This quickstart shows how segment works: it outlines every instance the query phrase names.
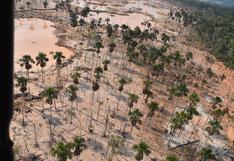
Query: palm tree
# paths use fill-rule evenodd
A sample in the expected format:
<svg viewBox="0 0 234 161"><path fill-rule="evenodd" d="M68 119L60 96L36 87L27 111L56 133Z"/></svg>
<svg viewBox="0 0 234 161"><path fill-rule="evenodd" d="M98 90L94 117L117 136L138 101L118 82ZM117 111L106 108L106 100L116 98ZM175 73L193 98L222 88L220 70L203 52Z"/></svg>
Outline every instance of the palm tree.
<svg viewBox="0 0 234 161"><path fill-rule="evenodd" d="M210 148L204 147L206 148L202 148L199 153L199 155L201 159L201 161L208 161L210 159L215 159L216 158L214 153L213 155L213 152Z"/></svg>
<svg viewBox="0 0 234 161"><path fill-rule="evenodd" d="M51 87L48 88L43 91L42 92L41 94L43 98L46 98L46 104L47 102L50 106L50 117L49 121L50 129L50 140L49 145L51 146L53 141L53 137L52 126L52 107L54 99L57 99L58 97L58 92L55 88Z"/></svg>
<svg viewBox="0 0 234 161"><path fill-rule="evenodd" d="M113 28L112 25L108 24L106 27L107 35L109 37L111 37L113 32Z"/></svg>
<svg viewBox="0 0 234 161"><path fill-rule="evenodd" d="M66 58L65 57L64 55L63 57L63 53L59 51L56 51L53 57L54 60L56 60L56 65L58 66L62 64L62 59Z"/></svg>
<svg viewBox="0 0 234 161"><path fill-rule="evenodd" d="M77 20L78 18L76 13L71 10L69 12L69 16L70 20L69 18L70 22L70 25L73 27L77 27L78 23Z"/></svg>
<svg viewBox="0 0 234 161"><path fill-rule="evenodd" d="M119 86L118 90L121 92L123 91L124 87L124 85L128 83L125 77L122 77L119 81Z"/></svg>
<svg viewBox="0 0 234 161"><path fill-rule="evenodd" d="M122 148L124 141L124 140L121 136L115 135L111 135L109 139L108 140L108 147L111 147L111 152L109 158L110 161L112 161L114 156L120 153L120 149Z"/></svg>
<svg viewBox="0 0 234 161"><path fill-rule="evenodd" d="M75 156L79 156L83 150L87 147L85 143L85 139L80 136L76 136L73 140L74 141L70 144L73 146L71 147L75 149L74 154Z"/></svg>
<svg viewBox="0 0 234 161"><path fill-rule="evenodd" d="M216 97L213 97L211 102L211 106L213 109L217 108L217 107L222 101L222 99L218 96L214 96Z"/></svg>
<svg viewBox="0 0 234 161"><path fill-rule="evenodd" d="M148 120L146 124L148 126L149 123L153 116L154 116L155 112L159 107L158 108L159 104L156 102L153 101L147 105L149 110L148 114L147 115Z"/></svg>
<svg viewBox="0 0 234 161"><path fill-rule="evenodd" d="M73 79L73 83L77 86L79 84L79 80L81 76L80 73L76 72L72 74L71 77Z"/></svg>
<svg viewBox="0 0 234 161"><path fill-rule="evenodd" d="M24 127L25 123L24 116L25 101L25 93L27 90L27 84L28 80L24 77L17 77L17 82L16 86L20 86L20 90L23 95L24 101L23 99L24 105L24 106L21 110L22 116L22 124Z"/></svg>
<svg viewBox="0 0 234 161"><path fill-rule="evenodd" d="M78 90L78 86L80 77L81 77L80 73L76 72L72 74L71 77L73 80L73 82L76 86L77 90L76 91ZM76 97L76 111L78 107L78 101ZM77 94L76 93L76 95L77 95Z"/></svg>
<svg viewBox="0 0 234 161"><path fill-rule="evenodd" d="M177 90L175 94L177 97L187 96L187 94L189 91L186 85L187 84L182 83L181 84L180 83L178 87L177 85Z"/></svg>
<svg viewBox="0 0 234 161"><path fill-rule="evenodd" d="M143 115L139 109L134 109L134 110L129 112L128 114L132 127L131 125L130 133L131 135L134 125L135 127L138 123L141 124L141 118Z"/></svg>
<svg viewBox="0 0 234 161"><path fill-rule="evenodd" d="M113 42L112 42L108 45L109 49L109 53L112 53L114 50L116 46L117 45Z"/></svg>
<svg viewBox="0 0 234 161"><path fill-rule="evenodd" d="M144 155L148 155L147 156L151 153L149 145L143 141L142 140L139 144L135 144L133 147L133 149L137 154L135 155L135 159L138 161L139 161L143 160L144 156Z"/></svg>
<svg viewBox="0 0 234 161"><path fill-rule="evenodd" d="M19 60L20 66L23 67L24 66L27 71L27 78L29 81L29 71L32 67L32 64L36 63L35 62L31 57L30 55L25 55L20 59Z"/></svg>
<svg viewBox="0 0 234 161"><path fill-rule="evenodd" d="M102 40L97 40L95 43L94 48L96 48L96 53L100 54L98 53L100 53L100 49L104 47L102 43Z"/></svg>
<svg viewBox="0 0 234 161"><path fill-rule="evenodd" d="M29 9L32 4L32 3L28 1L24 4L26 4L28 9Z"/></svg>
<svg viewBox="0 0 234 161"><path fill-rule="evenodd" d="M149 98L151 97L152 98L153 97L153 93L150 89L152 86L152 81L148 79L144 81L145 88L144 86L143 91L144 96L145 94L145 100L144 98L145 103L147 103Z"/></svg>
<svg viewBox="0 0 234 161"><path fill-rule="evenodd" d="M37 67L39 64L41 68L42 78L42 85L44 83L43 76L43 69L46 65L46 63L50 60L48 59L46 54L42 52L39 52L38 56L36 58L37 64L36 62Z"/></svg>
<svg viewBox="0 0 234 161"><path fill-rule="evenodd" d="M166 158L166 161L179 161L178 157L174 154L168 154Z"/></svg>
<svg viewBox="0 0 234 161"><path fill-rule="evenodd" d="M145 91L151 88L153 83L151 80L147 79L145 80L144 81L145 88L144 86L143 91L143 95L145 92Z"/></svg>
<svg viewBox="0 0 234 161"><path fill-rule="evenodd" d="M169 42L170 39L169 36L164 33L161 35L161 39L165 45L167 42Z"/></svg>
<svg viewBox="0 0 234 161"><path fill-rule="evenodd" d="M69 143L61 142L63 141L59 142L55 145L55 146L51 148L51 154L56 157L57 157L58 161L67 161L67 160L72 158L71 145Z"/></svg>
<svg viewBox="0 0 234 161"><path fill-rule="evenodd" d="M181 129L185 126L184 125L188 124L189 118L190 116L188 112L187 113L187 109L183 110L179 112L176 112L175 116L170 120L171 124L171 129L170 133L174 133L177 129Z"/></svg>
<svg viewBox="0 0 234 161"><path fill-rule="evenodd" d="M83 8L81 12L81 16L84 18L87 17L90 11L90 8L88 7L84 7L86 8Z"/></svg>
<svg viewBox="0 0 234 161"><path fill-rule="evenodd" d="M139 96L133 93L128 93L129 98L128 96L129 104L128 105L130 109L129 110L133 107L134 103L137 103L139 98Z"/></svg>
<svg viewBox="0 0 234 161"><path fill-rule="evenodd" d="M96 69L95 67L94 74L95 72L95 77L97 81L100 80L101 76L102 72L103 74L103 69L101 67L97 67Z"/></svg>
<svg viewBox="0 0 234 161"><path fill-rule="evenodd" d="M94 73L95 71L95 76L96 80L93 80L92 83L92 91L93 89L91 103L93 105L94 96L96 91L99 90L100 87L99 82L101 78L101 73L102 75L103 71L101 67L97 67L96 69L95 67ZM90 118L89 131L91 132L93 131L92 120L93 119L92 116L92 108L90 105Z"/></svg>
<svg viewBox="0 0 234 161"><path fill-rule="evenodd" d="M108 69L108 64L110 64L110 61L108 60L104 60L103 62L104 68L103 66L104 71L107 71Z"/></svg>
<svg viewBox="0 0 234 161"><path fill-rule="evenodd" d="M154 76L158 76L157 77L161 74L162 74L162 73L164 70L164 64L156 64L152 66L152 70L151 74Z"/></svg>
<svg viewBox="0 0 234 161"><path fill-rule="evenodd" d="M56 51L53 57L54 60L56 60L57 74L57 84L59 87L60 83L60 68L62 63L62 59L65 59L65 56L63 56L63 53L59 51Z"/></svg>
<svg viewBox="0 0 234 161"><path fill-rule="evenodd" d="M188 52L187 54L186 52L186 60L188 61L192 59L193 59L193 53L192 52Z"/></svg>
<svg viewBox="0 0 234 161"><path fill-rule="evenodd" d="M99 81L101 77L101 75L103 72L102 68L101 67L97 67L97 69L96 67L94 71L96 80L92 82L92 88L95 93L99 88L101 86L99 85ZM92 102L93 104L93 100L94 94L92 98Z"/></svg>
<svg viewBox="0 0 234 161"><path fill-rule="evenodd" d="M214 98L213 96L210 104L211 104L212 109L216 109L218 105L220 105L222 101L222 99L218 96L214 96ZM213 111L211 111L208 116L203 126L203 130L206 125L211 116L212 112Z"/></svg>
<svg viewBox="0 0 234 161"><path fill-rule="evenodd" d="M71 84L73 85L69 85L66 90L66 91L69 95L69 101L71 102L71 106L70 110L69 114L70 112L71 122L70 122L72 125L72 118L74 114L73 109L73 103L76 99L77 101L77 96L76 92L78 88L76 87L78 86Z"/></svg>
<svg viewBox="0 0 234 161"><path fill-rule="evenodd" d="M44 8L47 8L48 4L47 0L45 0L43 3Z"/></svg>
<svg viewBox="0 0 234 161"><path fill-rule="evenodd" d="M130 82L132 80L127 80L127 78L126 77L122 77L118 82L119 82L119 87L118 88L119 92L120 92L118 96L118 100L116 108L114 108L113 113L112 112L111 117L115 117L116 111L117 110L119 110L118 106L119 108L119 106L121 95L122 90L123 92L124 86L124 85Z"/></svg>
<svg viewBox="0 0 234 161"><path fill-rule="evenodd" d="M219 135L220 134L220 130L224 129L223 128L221 125L221 124L218 120L214 119L210 120L208 123L208 127L206 127L206 131L210 134L208 135L214 135L215 134Z"/></svg>
<svg viewBox="0 0 234 161"><path fill-rule="evenodd" d="M193 92L189 97L189 102L190 102L189 106L196 106L196 105L200 100L200 99L197 93Z"/></svg>

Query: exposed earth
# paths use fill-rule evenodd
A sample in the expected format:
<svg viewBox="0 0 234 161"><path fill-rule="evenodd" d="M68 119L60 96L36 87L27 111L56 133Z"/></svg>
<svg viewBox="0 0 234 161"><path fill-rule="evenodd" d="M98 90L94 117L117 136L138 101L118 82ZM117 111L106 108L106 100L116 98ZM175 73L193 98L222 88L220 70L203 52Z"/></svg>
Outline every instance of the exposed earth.
<svg viewBox="0 0 234 161"><path fill-rule="evenodd" d="M50 60L45 69L45 83L41 84L41 71L39 67L33 67L30 73L30 80L27 87L30 93L25 103L19 89L15 86L15 112L11 127L11 135L15 145L17 159L24 161L31 154L37 155L43 160L57 160L50 154L49 137L50 106L40 99L29 99L33 96L38 97L45 87L57 87L57 70L50 51L62 51L66 58L60 72L60 79L62 86L66 87L72 83L71 74L78 70L82 77L78 87L77 107L75 102L71 104L65 89L61 89L53 109L53 117L51 121L53 125L54 142L62 140L70 141L75 136L81 135L85 138L88 148L83 151L79 157L75 157L71 160L96 161L106 160L108 137L103 137L107 116L109 120L107 131L107 136L121 134L127 119L128 92L138 94L139 99L135 106L143 112L142 124L133 129L132 133L127 135L121 154L114 156L114 160L125 160L130 161L134 160L135 153L131 147L143 139L150 147L152 153L148 156L144 157L144 161L156 160L165 160L165 156L169 153L175 153L182 160L192 160L185 153L185 148L178 146L192 141L190 147L208 144L218 155L218 159L231 161L234 157L234 148L233 144L234 138L234 72L228 69L220 62L213 57L197 43L187 42L187 37L190 30L172 20L169 16L170 9L177 8L171 4L162 0L146 1L131 0L127 1L97 0L75 1L71 2L72 9L78 7L78 11L88 5L91 9L91 14L85 19L89 22L93 19L110 17L110 24L128 24L132 29L139 25L142 29L146 28L141 23L148 20L160 33L165 33L174 39L169 42L171 52L180 51L183 55L190 50L194 55L192 62L186 65L183 71L189 72L185 69L190 69L190 77L186 82L190 92L196 92L200 97L200 101L197 106L200 115L194 117L192 121L186 126L184 131L177 133L168 145L168 140L172 136L167 132L169 120L175 112L184 108L188 101L185 97L176 100L168 101L168 89L173 79L169 77L170 70L166 71L165 77L161 79L154 78L152 89L154 93L154 100L159 103L160 108L150 122L149 127L144 123L148 110L141 90L145 87L143 83L148 73L148 69L127 61L126 54L126 46L116 37L117 46L112 56L108 51L107 45L110 40L105 37L103 42L104 46L98 56L92 50L92 38L89 42L90 33L87 24L82 27L73 28L69 24L68 14L66 10L61 9L54 11L56 1L48 0L47 9L43 9L43 4L38 0L31 0L31 7L27 10L26 0L22 0L16 4L15 21L15 76L25 75L26 71L20 67L16 61L25 54L29 54L34 58L41 51L47 53ZM220 96L223 100L220 106L229 108L229 115L225 115L222 122L223 129L220 135L209 136L203 128L211 109L210 102L212 96ZM113 59L101 79L100 89L96 92L92 91L94 61L97 66L103 66L102 61L108 58ZM125 85L122 93L118 91L118 80L124 76L130 78L131 83ZM215 76L208 78L204 85L201 81L207 68L210 67ZM20 111L24 107L26 127L22 127L22 119ZM76 110L71 125L69 111L71 106ZM154 42L149 41L144 43L160 46L164 43L159 39ZM90 115L94 129L93 133L89 133ZM103 25L96 32L106 35L105 29ZM205 59L208 55L215 61L211 64ZM126 131L130 132L131 124L127 120ZM115 118L110 116L118 104ZM197 123L197 133L193 136L194 127ZM226 76L224 80L220 80L223 74ZM198 70L199 65L204 71ZM203 84L198 86L194 84Z"/></svg>

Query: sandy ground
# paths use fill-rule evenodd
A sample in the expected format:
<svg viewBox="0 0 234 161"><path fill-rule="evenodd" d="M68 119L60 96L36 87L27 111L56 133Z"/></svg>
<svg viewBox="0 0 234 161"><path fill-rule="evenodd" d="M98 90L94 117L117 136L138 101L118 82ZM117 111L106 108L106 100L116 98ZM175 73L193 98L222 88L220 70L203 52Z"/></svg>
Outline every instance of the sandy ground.
<svg viewBox="0 0 234 161"><path fill-rule="evenodd" d="M82 32L80 28L74 29L66 25L66 13L60 13L58 19L53 18L59 15L53 11L41 12L40 14L32 12L25 15L18 13L17 17L31 16L51 20L55 22L56 30L54 32L58 39L58 44L73 50L74 54L78 52L83 54L74 57L71 64L69 64L61 70L61 77L64 88L71 84L70 74L78 68L83 69L85 68L89 70L80 70L82 77L79 85L78 98L78 109L74 110L76 114L71 125L67 112L71 106L65 90L60 91L59 97L56 101L56 110L53 104L53 121L54 125L53 130L54 135L56 141L63 140L70 141L74 136L81 135L85 137L89 148L83 151L79 157L80 160L88 161L97 160L105 160L108 137L102 137L108 110L113 111L118 102L118 98L120 98L119 109L115 118L109 117L108 131L107 134L120 134L125 122L127 109L127 92L135 93L140 96L140 99L134 107L139 109L146 115L148 111L145 105L142 101L143 97L142 92L144 78L146 73L145 69L131 63L125 70L121 68L123 63L127 63L123 54L126 50L124 46L118 43L114 56L107 72L103 75L101 87L94 95L94 104L90 103L93 94L90 81L92 78L90 69L92 66L92 61L96 62L97 56L91 52L85 51L84 49L90 48L87 44L87 40L84 41L83 50L80 49L81 34L75 34ZM20 124L22 117L17 111L11 126L12 132L12 137L16 145L20 147L17 156L26 156L31 153L36 154L45 160L57 160L49 154L48 139L49 141L49 127L48 122L50 115L49 105L36 100L31 102L31 108L29 102L26 103L30 110L26 115L26 123L25 132ZM167 102L167 113L157 112L150 125L147 128L144 124L133 129L132 135L128 135L124 146L120 155L116 156L113 160L134 160L135 152L130 148L141 140L145 141L150 145L152 153L143 159L146 161L155 158L162 160L168 152L167 143L168 135L164 134L165 127L174 110L175 102ZM207 80L214 86L212 88L206 87L202 89L196 89L189 83L189 90L198 92L201 98L199 105L199 111L201 115L202 124L206 118L209 110L209 103L206 96L205 91L213 95L218 95L224 98L223 106L225 107L229 104L230 111L233 111L234 103L228 103L234 95L234 90L232 86L234 79L234 73L225 68L220 62L216 61L212 65L212 69L218 76L226 72L227 78L221 82L214 79ZM129 24L133 27L140 24L141 20L150 19L155 22L155 27L159 29L160 33L165 32L176 37L177 41L171 43L175 44L176 48L184 53L189 50L195 53L194 62L197 65L201 64L205 69L210 65L203 61L207 52L184 44L184 38L180 38L182 32L179 25L177 25L166 17L169 7L174 7L164 4L161 8L157 8L156 13L161 17L153 19L144 15L151 14L155 16L146 6L143 10L148 10L147 14L142 15L146 18L141 18L137 22L133 17ZM201 139L201 144L207 142L216 150L221 154L226 153L224 149L229 147L229 142L225 140L226 135L232 142L234 135L232 125L234 123L228 123L228 119L224 118L225 129L222 134L222 138L214 136L211 141L207 140L207 133L200 129L197 137ZM31 94L36 96L45 88L51 86L56 86L56 70L53 66L50 70L46 71L45 83L41 85L40 78L40 73L30 73L30 78L29 87ZM154 87L155 101L159 102L162 108L167 99L167 84L155 80ZM176 136L170 146L174 146L186 142L193 128L193 124L189 124L186 128L186 131L180 135ZM132 79L132 82L124 87L124 91L120 94L117 89L119 77L126 75ZM127 17L115 15L111 17L114 23L126 23ZM105 47L99 55L100 59L98 65L103 66L100 61L110 57ZM88 127L91 110L93 117L94 133L88 133ZM129 3L130 8L139 6L146 2ZM18 108L23 106L22 98L15 99ZM187 99L183 98L178 101L178 107L183 106ZM182 160L187 160L178 151L174 151L180 156ZM198 75L193 81L197 83L202 75ZM162 2L158 0L153 4L159 7ZM199 118L193 118L193 123L196 124ZM128 122L126 131L130 131L130 125ZM102 8L104 4L109 5L109 3L104 1L101 4ZM97 118L99 106L101 115ZM18 95L19 91L16 86L15 93ZM71 39L77 43L75 46L71 41ZM39 147L33 145L38 141ZM62 23L57 23L60 17ZM116 6L117 10L121 10L119 6ZM96 5L101 2L93 2ZM161 44L157 40L156 45ZM75 108L75 101L72 106ZM192 139L197 139L194 135ZM107 38L104 43L107 44ZM166 93L165 96L160 93ZM77 157L72 160L78 160ZM151 5L147 5L149 9ZM132 20L134 24L131 24ZM26 74L21 72L20 74Z"/></svg>

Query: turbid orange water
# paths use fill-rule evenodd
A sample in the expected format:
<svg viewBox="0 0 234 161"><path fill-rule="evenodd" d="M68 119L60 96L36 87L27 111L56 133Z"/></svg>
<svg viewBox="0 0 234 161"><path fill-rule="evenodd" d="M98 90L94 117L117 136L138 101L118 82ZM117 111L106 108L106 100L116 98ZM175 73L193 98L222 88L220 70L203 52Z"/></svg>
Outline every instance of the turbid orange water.
<svg viewBox="0 0 234 161"><path fill-rule="evenodd" d="M35 59L39 52L45 52L48 56L50 60L48 63L47 67L52 66L50 65L54 64L53 56L48 53L51 51L62 51L64 55L68 58L72 55L72 51L69 50L63 47L57 46L55 43L57 42L57 38L54 34L55 28L53 27L54 23L49 21L43 20L41 19L32 18L28 19L19 19L15 20L15 33L14 56L14 60L15 64L14 68L16 72L22 69L18 63L17 63L20 58L24 55L26 54L31 55L32 58ZM33 66L33 70L36 70L40 68L38 66L37 68L35 64Z"/></svg>

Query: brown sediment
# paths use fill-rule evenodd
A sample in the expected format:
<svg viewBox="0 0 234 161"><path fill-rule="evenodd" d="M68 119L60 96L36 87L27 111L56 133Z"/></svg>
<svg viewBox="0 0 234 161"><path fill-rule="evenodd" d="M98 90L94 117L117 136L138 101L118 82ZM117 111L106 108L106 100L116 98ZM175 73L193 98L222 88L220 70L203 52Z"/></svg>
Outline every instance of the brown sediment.
<svg viewBox="0 0 234 161"><path fill-rule="evenodd" d="M55 126L55 133L58 140L65 138L68 142L76 135L82 134L86 139L90 141L90 148L84 151L79 158L85 161L93 160L93 153L97 161L103 159L103 149L99 151L93 147L97 146L96 141L104 149L107 145L107 138L102 137L104 126L103 122L105 121L108 105L112 108L116 105L118 92L112 92L118 85L118 79L117 75L121 74L120 68L116 65L117 63L110 64L109 69L104 76L103 84L101 84L99 99L104 102L101 109L101 113L99 122L93 121L95 125L93 134L89 134L87 127L89 120L90 110L89 112L91 93L90 86L92 78L90 79L89 74L91 67L91 60L94 56L85 51L87 39L84 40L84 48L81 52L79 44L81 37L79 27L75 29L68 25L66 21L60 21L54 17L57 15L55 11L38 14L38 11L32 11L25 13L17 13L15 17L33 17L53 21L56 29L54 33L58 39L56 44L69 49L74 53L69 60L74 60L74 63L69 64L61 69L61 78L64 88L72 83L70 76L71 72L76 71L79 67L82 76L81 80L80 89L78 92L80 99L78 107L80 111L76 111L76 117L73 124L69 124L62 118L66 115L66 111L70 106L69 100L65 97L65 103L61 100L57 101L57 106L58 110L54 110L54 116L60 120L61 124ZM167 154L168 150L165 144L165 126L175 110L175 102L171 101L167 102L167 88L169 83L156 80L153 89L155 93L155 100L159 103L161 108L166 101L167 105L164 113L157 112L149 128L139 124L139 128L134 128L132 135L132 139L127 140L127 148L130 149L134 143L144 140L150 145L152 152L151 156L146 159L149 160L154 157L162 159ZM216 60L212 67L217 77L223 73L229 73L224 81L216 83L217 79L209 79L210 83L214 84L216 89L207 88L206 84L203 88L198 89L193 87L193 81L200 83L199 79L200 75L194 76L191 84L188 83L191 90L198 92L201 97L201 102L199 103L205 111L202 115L202 119L201 123L203 123L207 116L207 111L210 111L210 106L205 97L206 90L213 95L218 95L225 98L223 106L227 105L229 99L228 94L234 92L233 85L234 81L232 72L227 69L219 62ZM117 113L118 119L110 118L110 128L109 133L113 134L117 134L118 130L122 130L123 124L120 119L125 115L127 107L127 94L129 91L137 94L142 98L142 94L143 82L147 73L147 69L134 64L130 63L129 67L132 71L131 75L133 82L126 85L123 94L124 100L120 104L120 109ZM42 149L33 147L33 143L32 139L27 139L32 152L46 156L42 150L49 151L46 141L48 140L48 117L46 113L49 112L45 110L45 118L43 120L44 113L40 112L50 107L45 104L43 109L40 101L33 100L33 104L32 113L27 113L27 119L29 123L36 122L39 131L38 136L38 141ZM156 19L147 13L133 12L142 14L150 17L149 21L154 21L158 23L156 28L159 27L160 33L165 32L174 36L178 36L177 42L173 42L177 50L181 50L184 54L189 48L194 54L194 62L197 66L203 60L207 52L194 47L188 43L184 44L187 40L181 35L176 35L176 33L182 33L183 28L173 22L166 22ZM40 84L39 80L41 76L36 73L32 73L32 80L38 81L30 81L29 86L32 94L36 95L49 86L55 86L56 78L56 70L53 68L46 71L45 78L46 76L45 85ZM22 132L22 128L18 123L21 117L13 121L12 128L14 139L17 144L22 144L22 140L18 134ZM125 46L119 43L115 52L117 58L113 61L125 61L125 55L120 53L125 53ZM128 154L126 149L126 155L118 156L119 160L134 160L133 154ZM141 99L136 106L146 115L148 111ZM98 103L94 103L92 107L94 117L96 118ZM229 139L233 139L233 131L229 125L227 131ZM178 101L180 106L184 106L187 100L184 98ZM201 141L206 138L203 133L199 133ZM76 58L76 51L85 53ZM106 53L107 49L105 47L100 54L101 56ZM87 65L83 67L85 55L87 58ZM75 46L69 43L72 39L76 42ZM28 138L33 137L35 133L29 133ZM201 67L207 68L208 64L203 63ZM228 107L233 111L233 102ZM158 40L155 45L160 45L162 41ZM197 116L193 121L194 125L198 120ZM32 130L31 125L27 126L29 131ZM176 32L167 32L171 28ZM47 154L52 161L54 158ZM188 137L188 133L181 136ZM97 101L97 92L94 97ZM166 11L162 16L168 15ZM107 94L109 101L105 100ZM226 124L227 117L223 120ZM128 123L127 130L131 127ZM106 84L110 84L110 90ZM62 90L62 94L65 94L65 90ZM16 89L15 94L20 92ZM99 29L104 32L104 28ZM97 140L92 142L90 139ZM104 43L108 43L106 39ZM22 151L22 156L25 151ZM180 36L183 38L178 38ZM102 65L100 61L100 66Z"/></svg>

